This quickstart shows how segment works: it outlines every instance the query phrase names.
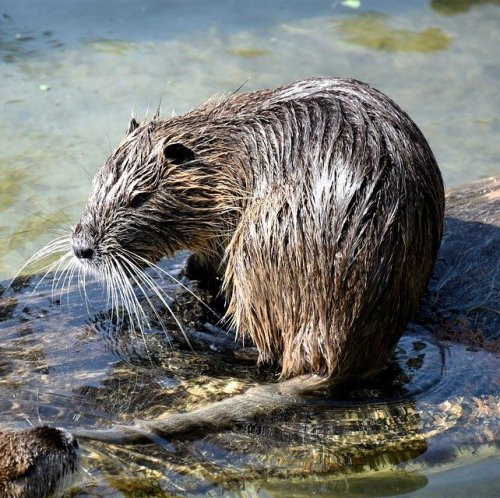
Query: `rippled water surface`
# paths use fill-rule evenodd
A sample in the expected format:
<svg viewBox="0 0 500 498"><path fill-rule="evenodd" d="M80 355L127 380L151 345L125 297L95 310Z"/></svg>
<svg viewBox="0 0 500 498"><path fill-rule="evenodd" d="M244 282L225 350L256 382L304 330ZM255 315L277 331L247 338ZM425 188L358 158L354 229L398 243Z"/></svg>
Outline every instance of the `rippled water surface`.
<svg viewBox="0 0 500 498"><path fill-rule="evenodd" d="M0 7L0 281L11 279L26 258L76 221L85 202L92 174L122 137L132 110L140 117L162 105L164 114L185 112L217 93L263 88L310 76L348 76L370 82L400 103L421 127L436 154L448 187L500 173L500 2L494 0L330 1L147 1L3 0ZM279 434L265 424L210 438L146 449L117 449L98 444L86 446L86 463L92 475L75 492L76 496L120 494L129 497L143 486L144 496L181 493L244 496L498 496L499 452L478 440L474 429L496 419L489 401L498 394L497 361L490 353L455 346L444 350L431 339L415 330L399 345L390 392L363 392L361 397L368 400L361 409L344 394L341 414L327 406L316 412L322 433L307 433L308 410L283 424ZM222 393L231 394L266 377L251 364L235 360L229 367L208 352L190 357L192 373L182 370L189 352L168 350L161 334L149 333L146 342L117 333L96 290L97 308L88 313L77 292L59 304L50 297L50 278L27 310L17 301L17 294L29 295L37 281L2 297L13 300L10 308L3 301L4 325L0 334L0 428L26 426L24 418L71 427L157 415L159 407L182 409ZM246 472L252 478L241 484L237 478ZM360 419L382 422L363 427ZM436 432L419 439L426 427ZM452 428L444 437L436 427ZM305 459L313 467L299 471ZM25 313L25 329L17 326ZM383 449L375 436L383 433ZM456 437L457 445L442 442ZM377 410L380 400L391 401ZM337 435L331 426L343 428Z"/></svg>
<svg viewBox="0 0 500 498"><path fill-rule="evenodd" d="M474 496L491 496L497 480L487 474L498 464L499 387L497 354L456 344L438 342L421 327L414 325L403 336L386 372L371 382L341 386L287 412L276 413L250 424L237 425L231 430L172 440L153 438L154 444L128 446L82 441L83 465L87 472L75 488L75 496L104 496L115 490L126 496L170 496L180 494L226 496L330 496L334 493L350 496L392 496L421 490L443 497L452 485L459 491L474 489ZM255 361L245 361L234 349L233 339L225 333L213 333L217 317L196 302L186 289L168 282L160 275L151 275L167 289L172 305L195 350L190 351L168 313L161 317L166 330L159 329L150 311L152 329L143 336L114 324L98 286L89 286L87 306L80 297L78 290L70 288L68 293L53 292L51 276L41 283L39 277L18 280L10 290L0 289L0 427L23 427L30 423L52 423L76 432L81 428L105 428L117 423L131 423L135 417L148 420L171 413L193 409L273 379L273 372L256 368ZM181 259L166 266L174 276L179 276ZM187 284L199 294L202 290Z"/></svg>

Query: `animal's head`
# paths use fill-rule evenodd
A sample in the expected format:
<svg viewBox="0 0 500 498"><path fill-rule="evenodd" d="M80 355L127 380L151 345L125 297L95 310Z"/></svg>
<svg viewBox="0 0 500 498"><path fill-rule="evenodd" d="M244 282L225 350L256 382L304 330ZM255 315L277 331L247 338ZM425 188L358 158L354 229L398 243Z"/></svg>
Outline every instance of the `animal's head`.
<svg viewBox="0 0 500 498"><path fill-rule="evenodd" d="M207 251L211 242L215 236L214 229L218 221L216 212L219 201L217 193L217 175L200 157L210 148L208 143L183 131L183 127L177 118L166 121L154 120L141 124L132 119L129 125L126 137L96 174L86 208L72 235L72 246L74 254L85 268L95 273L102 273L108 267L123 267L126 273L134 273L133 265L140 266L157 260L163 256L170 256L177 250L186 249L201 253Z"/></svg>

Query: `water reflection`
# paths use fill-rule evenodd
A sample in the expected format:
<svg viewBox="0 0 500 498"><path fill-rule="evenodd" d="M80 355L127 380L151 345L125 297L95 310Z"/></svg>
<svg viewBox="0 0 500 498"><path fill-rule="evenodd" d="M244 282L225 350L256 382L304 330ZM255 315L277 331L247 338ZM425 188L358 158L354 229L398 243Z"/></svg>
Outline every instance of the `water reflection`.
<svg viewBox="0 0 500 498"><path fill-rule="evenodd" d="M169 440L153 437L153 444L122 447L83 440L84 464L95 481L84 481L79 488L83 495L96 487L102 492L193 493L202 496L209 492L236 490L245 481L245 489L264 489L276 495L279 478L287 477L285 489L338 490L344 485L338 476L393 469L395 481L381 479L379 492L401 477L400 489L415 490L428 482L419 472L446 459L454 461L496 439L495 427L499 419L497 393L493 376L497 364L493 354L481 351L471 352L461 345L442 346L416 324L401 340L390 367L376 379L359 384L349 384L310 400L293 411L274 414L252 423L241 424L230 431ZM138 418L151 419L194 408L242 392L251 386L274 379L274 371L241 360L236 354L232 337L205 323L218 321L182 287L163 282L196 351L190 351L172 320L166 331L154 327L142 337L124 323L118 326L97 286L87 290L94 307L89 314L76 288L71 288L67 298L52 294L51 276L39 285L39 277L17 279L12 288L3 292L0 305L3 311L0 323L1 358L9 358L1 367L0 424L21 424L24 419L55 424L70 429L104 427ZM195 282L184 281L194 292L203 292ZM365 481L355 479L354 489L364 490ZM307 480L303 478L328 473L328 478ZM179 262L168 269L179 277ZM206 340L197 342L200 332ZM68 314L66 298L72 305ZM30 293L38 285L35 296Z"/></svg>

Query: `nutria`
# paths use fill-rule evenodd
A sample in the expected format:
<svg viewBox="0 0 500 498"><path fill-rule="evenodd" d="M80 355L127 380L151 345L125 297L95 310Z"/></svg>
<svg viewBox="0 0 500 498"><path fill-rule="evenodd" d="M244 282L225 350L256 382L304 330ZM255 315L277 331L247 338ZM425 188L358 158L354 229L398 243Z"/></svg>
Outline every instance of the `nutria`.
<svg viewBox="0 0 500 498"><path fill-rule="evenodd" d="M77 468L79 458L78 441L68 432L62 429L42 426L20 431L12 431L0 432L0 496L4 498L42 498L58 492L65 488L71 480Z"/></svg>
<svg viewBox="0 0 500 498"><path fill-rule="evenodd" d="M227 304L227 314L238 337L250 337L260 353L259 360L280 364L282 379L312 372L331 379L368 375L382 368L424 292L440 243L444 212L444 193L441 175L429 145L416 125L390 98L366 84L355 80L326 78L301 81L274 89L234 95L211 101L186 114L166 120L157 117L141 124L132 119L126 137L94 177L87 206L72 235L72 247L81 271L102 275L114 293L121 291L125 304L132 306L133 297L126 281L148 288L149 281L141 268L184 248L193 252L194 266L219 279Z"/></svg>
<svg viewBox="0 0 500 498"><path fill-rule="evenodd" d="M158 115L140 124L132 118L125 138L95 176L86 208L71 237L71 248L54 267L59 270L100 276L105 282L117 314L120 300L139 324L146 318L134 291L135 285L152 305L148 292L154 292L166 306L167 300L143 268L184 248L192 252L189 271L219 284L227 306L226 315L238 338L251 338L259 353L259 361L279 365L282 383L258 388L238 397L242 409L235 407L229 419L264 411L257 401L260 392L271 408L292 402L293 396L354 376L366 377L383 368L425 290L440 244L444 212L444 193L441 175L430 147L417 126L391 99L365 83L348 79L308 79L274 89L232 95L208 102L187 114L164 120ZM40 254L64 248L67 241L57 240ZM224 425L209 407L204 415ZM201 423L196 417L184 426L188 427Z"/></svg>

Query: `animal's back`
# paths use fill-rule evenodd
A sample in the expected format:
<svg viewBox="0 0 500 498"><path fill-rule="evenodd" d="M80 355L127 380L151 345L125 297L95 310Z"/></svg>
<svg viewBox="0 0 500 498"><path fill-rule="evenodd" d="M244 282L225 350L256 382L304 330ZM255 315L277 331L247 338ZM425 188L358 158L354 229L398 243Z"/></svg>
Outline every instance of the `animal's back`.
<svg viewBox="0 0 500 498"><path fill-rule="evenodd" d="M433 155L424 137L407 115L387 97L365 84L350 80L322 79L303 81L272 92L264 91L235 97L229 104L241 130L238 136L250 161L247 201L226 254L226 288L230 297L229 312L239 333L251 335L262 354L262 359L281 362L283 376L291 376L313 371L338 377L369 372L382 367L415 309L425 289L440 242L444 205L442 179Z"/></svg>

